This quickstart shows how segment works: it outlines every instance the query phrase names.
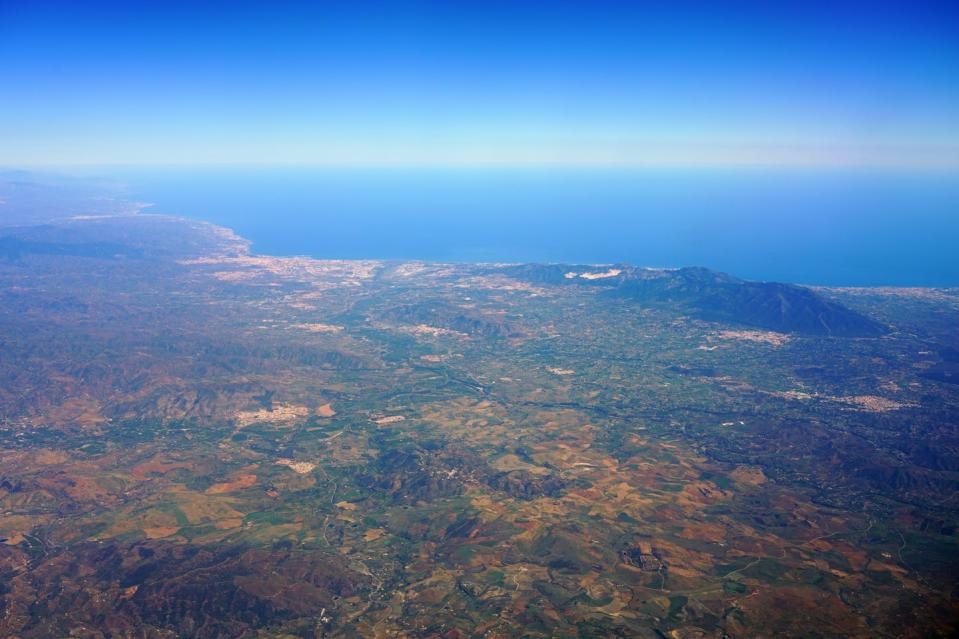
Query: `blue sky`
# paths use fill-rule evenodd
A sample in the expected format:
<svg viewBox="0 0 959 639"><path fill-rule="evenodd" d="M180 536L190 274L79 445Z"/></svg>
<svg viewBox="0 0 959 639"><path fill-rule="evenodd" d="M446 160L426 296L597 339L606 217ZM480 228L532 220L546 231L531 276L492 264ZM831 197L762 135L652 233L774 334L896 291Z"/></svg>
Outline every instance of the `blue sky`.
<svg viewBox="0 0 959 639"><path fill-rule="evenodd" d="M351 165L746 165L959 167L959 12L954 3L662 3L594 2L224 3L64 3L0 0L0 166L254 164Z"/></svg>

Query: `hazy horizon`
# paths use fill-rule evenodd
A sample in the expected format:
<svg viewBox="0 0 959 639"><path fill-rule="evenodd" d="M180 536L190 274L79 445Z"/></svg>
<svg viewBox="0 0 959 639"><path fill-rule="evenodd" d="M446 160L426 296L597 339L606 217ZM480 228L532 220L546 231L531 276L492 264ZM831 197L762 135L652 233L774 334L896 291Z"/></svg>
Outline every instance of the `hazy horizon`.
<svg viewBox="0 0 959 639"><path fill-rule="evenodd" d="M0 164L18 166L250 163L345 166L399 165L648 166L765 166L959 168L959 10L938 3L847 3L718 7L673 2L668 6L563 2L545 4L393 2L379 3L165 3L153 7L106 1L81 3L9 1L0 6L0 79L6 98L0 102Z"/></svg>
<svg viewBox="0 0 959 639"><path fill-rule="evenodd" d="M90 3L5 1L0 10L0 166L99 180L155 203L152 210L208 220L235 228L264 253L360 258L616 262L709 266L744 277L821 284L959 285L959 268L951 254L959 229L959 10L941 3L846 3L717 7L685 2L665 5L620 3L394 2L167 3L146 7L102 0Z"/></svg>

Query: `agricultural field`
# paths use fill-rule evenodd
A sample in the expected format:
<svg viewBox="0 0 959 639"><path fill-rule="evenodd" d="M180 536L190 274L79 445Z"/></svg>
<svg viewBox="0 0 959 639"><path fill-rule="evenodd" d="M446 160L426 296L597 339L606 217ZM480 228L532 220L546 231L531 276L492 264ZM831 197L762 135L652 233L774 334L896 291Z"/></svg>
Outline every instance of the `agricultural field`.
<svg viewBox="0 0 959 639"><path fill-rule="evenodd" d="M747 282L701 269L660 271L629 266L444 264L273 257L253 254L247 242L224 229L181 219L127 212L103 217L0 230L0 637L148 637L952 637L959 618L959 291L922 289L813 289Z"/></svg>

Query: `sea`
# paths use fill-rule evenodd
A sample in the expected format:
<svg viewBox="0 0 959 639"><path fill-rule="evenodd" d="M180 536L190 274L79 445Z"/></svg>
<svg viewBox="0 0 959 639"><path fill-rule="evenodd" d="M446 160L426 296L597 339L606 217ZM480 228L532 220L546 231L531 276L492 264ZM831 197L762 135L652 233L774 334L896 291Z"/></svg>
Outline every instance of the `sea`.
<svg viewBox="0 0 959 639"><path fill-rule="evenodd" d="M303 255L332 259L365 258L454 262L545 262L583 264L625 263L659 267L704 266L745 278L833 286L959 286L959 172L933 171L772 169L444 168L372 168L206 167L125 169L112 172L128 196L152 204L148 211L196 218L226 226L252 241L255 252L273 255Z"/></svg>

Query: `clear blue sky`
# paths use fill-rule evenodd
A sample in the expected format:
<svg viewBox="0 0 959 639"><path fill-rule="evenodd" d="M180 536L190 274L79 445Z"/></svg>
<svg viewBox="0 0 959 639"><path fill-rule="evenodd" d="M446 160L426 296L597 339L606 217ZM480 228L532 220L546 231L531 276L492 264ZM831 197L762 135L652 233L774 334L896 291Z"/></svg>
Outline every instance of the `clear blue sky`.
<svg viewBox="0 0 959 639"><path fill-rule="evenodd" d="M271 163L343 165L606 164L959 166L959 11L957 3L743 3L515 2L322 3L64 2L0 0L0 165Z"/></svg>

